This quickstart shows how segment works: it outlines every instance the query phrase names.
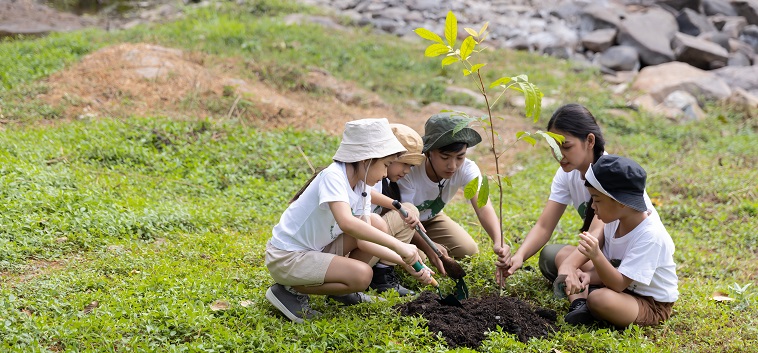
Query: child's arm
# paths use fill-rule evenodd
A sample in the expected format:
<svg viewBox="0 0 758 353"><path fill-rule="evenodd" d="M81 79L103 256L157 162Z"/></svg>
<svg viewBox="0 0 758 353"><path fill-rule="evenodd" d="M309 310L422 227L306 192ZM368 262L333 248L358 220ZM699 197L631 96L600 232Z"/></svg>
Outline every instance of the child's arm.
<svg viewBox="0 0 758 353"><path fill-rule="evenodd" d="M621 292L627 288L631 283L631 279L621 274L607 259L600 250L600 245L604 240L602 237L599 241L591 233L584 232L579 235L581 239L576 249L590 259L593 263L596 272L599 278L605 286L617 292Z"/></svg>
<svg viewBox="0 0 758 353"><path fill-rule="evenodd" d="M387 196L373 189L371 191L371 199L374 204L391 210L395 210L395 208L392 204L394 200ZM407 217L403 217L409 227L413 228L419 226L425 230L417 217L409 213ZM402 212L401 215L402 218Z"/></svg>
<svg viewBox="0 0 758 353"><path fill-rule="evenodd" d="M349 205L344 202L328 202L330 209L334 216L337 223L341 230L357 239L367 241L387 247L399 255L402 261L398 262L410 265L420 260L415 245L407 244L387 234L365 222L353 216Z"/></svg>
<svg viewBox="0 0 758 353"><path fill-rule="evenodd" d="M396 253L386 247L368 241L358 240L357 245L360 250L386 261L402 265L408 273L415 277L416 279L425 284L429 284L434 273L432 270L424 266L424 270L420 271L417 271L412 267L404 263L403 259Z"/></svg>

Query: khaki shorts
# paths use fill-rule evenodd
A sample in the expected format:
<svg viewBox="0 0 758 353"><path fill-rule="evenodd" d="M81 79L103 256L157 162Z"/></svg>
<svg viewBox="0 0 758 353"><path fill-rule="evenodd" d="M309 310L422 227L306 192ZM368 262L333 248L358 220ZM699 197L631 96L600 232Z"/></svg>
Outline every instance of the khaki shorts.
<svg viewBox="0 0 758 353"><path fill-rule="evenodd" d="M431 240L443 246L448 250L448 254L454 258L461 258L474 255L478 253L478 246L476 242L463 228L444 213L442 211L434 217L422 223L427 232L427 234Z"/></svg>
<svg viewBox="0 0 758 353"><path fill-rule="evenodd" d="M287 251L276 248L267 243L265 257L265 264L275 282L282 285L293 286L318 286L324 283L325 276L332 259L336 256L343 256L342 245L342 234L320 252L311 250L303 251Z"/></svg>
<svg viewBox="0 0 758 353"><path fill-rule="evenodd" d="M388 233L395 238L405 243L410 243L415 234L415 228L409 227L401 216L399 212L395 211L390 211L381 216L381 217L385 222L388 228ZM416 207L410 203L402 203L403 208L410 214L418 217L419 213ZM376 265L379 259L375 256L369 263L370 266ZM426 261L426 256L422 251L418 251L422 261Z"/></svg>
<svg viewBox="0 0 758 353"><path fill-rule="evenodd" d="M636 324L640 326L651 326L660 324L670 318L672 311L673 303L656 302L652 297L646 296L640 296L631 292L631 291L626 290L623 292L632 295L637 302L639 310L638 315L634 322Z"/></svg>

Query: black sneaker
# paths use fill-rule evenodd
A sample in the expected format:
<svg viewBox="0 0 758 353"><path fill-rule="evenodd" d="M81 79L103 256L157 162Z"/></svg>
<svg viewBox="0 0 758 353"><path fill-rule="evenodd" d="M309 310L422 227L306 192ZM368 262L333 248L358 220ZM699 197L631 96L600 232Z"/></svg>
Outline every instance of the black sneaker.
<svg viewBox="0 0 758 353"><path fill-rule="evenodd" d="M597 321L591 313L584 298L575 299L570 305L569 311L564 317L564 321L572 325L590 325L596 323Z"/></svg>
<svg viewBox="0 0 758 353"><path fill-rule="evenodd" d="M291 289L279 284L273 284L266 292L266 299L279 310L289 319L297 323L303 323L305 319L310 319L319 315L321 313L310 308L308 295L299 293Z"/></svg>
<svg viewBox="0 0 758 353"><path fill-rule="evenodd" d="M344 295L334 296L336 295L328 295L327 298L333 300L346 306L354 305L362 303L370 303L378 300L380 301L384 301L387 299L370 296L362 292L357 292Z"/></svg>
<svg viewBox="0 0 758 353"><path fill-rule="evenodd" d="M371 282L369 288L375 290L379 293L389 290L395 290L401 296L415 295L415 292L406 288L401 285L393 266L391 267L379 267L375 265L373 268L373 277Z"/></svg>

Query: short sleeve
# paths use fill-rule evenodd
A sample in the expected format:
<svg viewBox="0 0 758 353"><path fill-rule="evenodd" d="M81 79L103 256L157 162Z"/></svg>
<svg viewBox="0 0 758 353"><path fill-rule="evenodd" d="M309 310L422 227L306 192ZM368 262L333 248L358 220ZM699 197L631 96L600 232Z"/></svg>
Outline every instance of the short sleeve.
<svg viewBox="0 0 758 353"><path fill-rule="evenodd" d="M569 205L571 202L571 197L569 183L568 173L563 172L563 170L559 167L553 179L551 186L551 192L549 198L549 200L565 205Z"/></svg>
<svg viewBox="0 0 758 353"><path fill-rule="evenodd" d="M659 260L662 249L662 244L650 241L639 244L634 244L628 251L618 269L620 273L629 278L645 285L650 285L656 270L659 265Z"/></svg>
<svg viewBox="0 0 758 353"><path fill-rule="evenodd" d="M327 203L339 201L347 203L350 203L349 197L346 191L350 186L347 186L343 176L337 173L326 173L320 182L318 190L319 200L319 207L324 208L328 207Z"/></svg>
<svg viewBox="0 0 758 353"><path fill-rule="evenodd" d="M462 182L463 180L462 186L466 185L473 180L481 176L481 171L476 163L466 158L466 162L461 170L461 171L463 177Z"/></svg>

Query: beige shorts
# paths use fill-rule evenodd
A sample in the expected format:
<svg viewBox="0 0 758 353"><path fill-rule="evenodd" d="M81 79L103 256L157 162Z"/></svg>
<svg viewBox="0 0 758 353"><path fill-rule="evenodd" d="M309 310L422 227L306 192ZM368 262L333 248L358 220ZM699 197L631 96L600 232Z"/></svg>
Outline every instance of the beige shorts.
<svg viewBox="0 0 758 353"><path fill-rule="evenodd" d="M478 253L478 246L476 242L458 223L454 221L443 212L441 212L434 217L426 221L422 222L430 239L437 243L442 245L447 249L450 256L458 259Z"/></svg>
<svg viewBox="0 0 758 353"><path fill-rule="evenodd" d="M303 251L287 251L276 248L267 243L265 257L265 264L275 282L282 285L293 286L317 286L323 284L329 266L332 260L336 256L343 256L342 246L342 234L320 252L311 250Z"/></svg>
<svg viewBox="0 0 758 353"><path fill-rule="evenodd" d="M634 322L636 324L640 326L650 326L657 325L669 319L672 312L673 303L656 302L652 297L646 296L640 296L625 290L624 292L633 296L636 301L637 301L639 310L638 315Z"/></svg>

